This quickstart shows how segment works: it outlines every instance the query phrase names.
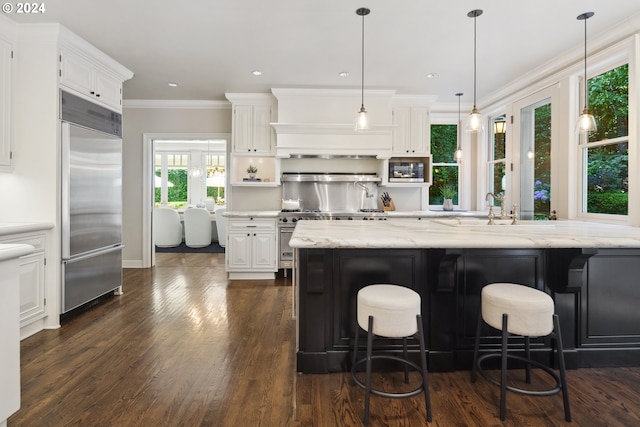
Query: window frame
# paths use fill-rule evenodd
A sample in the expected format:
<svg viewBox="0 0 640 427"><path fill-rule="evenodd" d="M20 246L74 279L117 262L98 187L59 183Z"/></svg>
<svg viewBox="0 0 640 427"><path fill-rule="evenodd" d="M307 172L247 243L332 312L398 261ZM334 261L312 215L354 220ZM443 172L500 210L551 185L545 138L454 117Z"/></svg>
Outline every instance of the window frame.
<svg viewBox="0 0 640 427"><path fill-rule="evenodd" d="M575 154L578 166L577 170L575 210L577 219L588 221L625 224L629 223L632 207L632 199L640 197L629 185L628 196L627 214L614 214L587 212L588 186L588 149L626 142L628 153L628 168L627 177L630 184L634 175L638 176L638 171L633 172L632 154L638 150L637 143L637 135L634 131L634 126L632 118L636 106L632 99L637 91L633 75L638 72L638 68L633 66L633 62L629 55L626 51L624 55L612 53L608 60L602 61L597 68L594 68L587 73L587 80L591 79L626 64L628 65L628 119L628 127L626 136L594 141L590 141L582 135L576 134ZM585 79L583 74L576 80L577 87L579 110L581 112L584 105L584 89Z"/></svg>
<svg viewBox="0 0 640 427"><path fill-rule="evenodd" d="M466 142L465 132L463 132L461 122L458 121L457 114L455 118L451 115L439 115L432 113L429 125L429 134L431 137L432 126L437 125L451 125L457 127L457 138L459 138L463 156L461 160L455 161L452 154L452 162L433 162L433 139L430 137L430 145L429 149L431 154L431 177L435 176L434 171L435 167L440 166L452 166L458 168L457 179L457 204L454 205L454 209L463 209L469 205L467 186L465 186L465 173L466 169L464 165L469 160L468 145ZM442 209L442 204L434 205L430 204L431 196L431 192L433 188L433 181L427 192L427 204L429 209L438 210Z"/></svg>

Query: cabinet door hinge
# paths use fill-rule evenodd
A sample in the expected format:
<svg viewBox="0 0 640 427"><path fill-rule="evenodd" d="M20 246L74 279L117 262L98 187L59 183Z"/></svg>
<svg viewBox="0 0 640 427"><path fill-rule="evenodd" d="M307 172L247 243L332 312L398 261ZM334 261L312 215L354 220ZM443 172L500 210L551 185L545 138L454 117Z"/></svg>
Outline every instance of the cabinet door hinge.
<svg viewBox="0 0 640 427"><path fill-rule="evenodd" d="M11 54L11 59L15 58L14 57L14 52L12 49Z"/></svg>
<svg viewBox="0 0 640 427"><path fill-rule="evenodd" d="M47 260L45 257L43 261L45 266L47 265Z"/></svg>
<svg viewBox="0 0 640 427"><path fill-rule="evenodd" d="M47 300L45 297L44 300L43 305L46 306L47 304Z"/></svg>
<svg viewBox="0 0 640 427"><path fill-rule="evenodd" d="M13 154L11 150L9 154L9 159L12 160L13 156L12 158Z"/></svg>
<svg viewBox="0 0 640 427"><path fill-rule="evenodd" d="M510 117L510 123L513 124L514 122L514 117L512 114Z"/></svg>

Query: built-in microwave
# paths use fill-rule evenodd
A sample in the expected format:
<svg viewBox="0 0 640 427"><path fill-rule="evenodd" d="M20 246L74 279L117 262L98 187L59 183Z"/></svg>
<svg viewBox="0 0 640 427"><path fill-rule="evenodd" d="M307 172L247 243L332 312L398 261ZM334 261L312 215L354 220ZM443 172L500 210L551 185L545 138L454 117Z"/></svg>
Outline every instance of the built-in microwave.
<svg viewBox="0 0 640 427"><path fill-rule="evenodd" d="M395 161L389 160L389 182L412 182L421 183L425 181L425 165L423 162L413 161Z"/></svg>

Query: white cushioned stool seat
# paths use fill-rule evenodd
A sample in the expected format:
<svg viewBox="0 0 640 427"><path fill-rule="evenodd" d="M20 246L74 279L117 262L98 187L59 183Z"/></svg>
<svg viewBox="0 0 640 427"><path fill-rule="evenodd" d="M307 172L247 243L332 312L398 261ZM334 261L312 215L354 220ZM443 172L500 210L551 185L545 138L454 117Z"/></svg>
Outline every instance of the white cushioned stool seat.
<svg viewBox="0 0 640 427"><path fill-rule="evenodd" d="M377 284L364 287L357 294L357 318L359 326L364 330L368 330L368 319L370 315L374 318L373 327L373 333L379 336L391 338L398 338L411 336L417 332L416 315L420 315L421 301L418 293L406 287L388 284Z"/></svg>
<svg viewBox="0 0 640 427"><path fill-rule="evenodd" d="M536 337L549 335L554 329L553 323L554 303L551 297L542 291L527 286L510 283L494 283L483 287L482 292L482 317L485 322L496 329L502 329L502 317L505 312L508 316L508 332L517 335Z"/></svg>

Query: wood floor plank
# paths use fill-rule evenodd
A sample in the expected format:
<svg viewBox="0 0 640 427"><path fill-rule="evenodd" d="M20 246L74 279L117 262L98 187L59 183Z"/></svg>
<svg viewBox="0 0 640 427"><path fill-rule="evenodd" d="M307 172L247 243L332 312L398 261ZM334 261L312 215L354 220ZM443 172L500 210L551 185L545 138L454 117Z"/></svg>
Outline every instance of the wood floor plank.
<svg viewBox="0 0 640 427"><path fill-rule="evenodd" d="M303 375L295 372L295 323L291 316L291 278L255 281L228 281L224 273L224 254L157 254L157 266L152 269L125 269L124 274L124 296L106 298L89 310L66 319L60 329L43 331L21 342L22 408L8 420L8 426L154 426L291 427L361 426L365 392L351 383L350 373ZM473 385L467 372L430 373L433 422L427 425L423 396L394 401L374 396L371 401L371 426L621 426L640 425L640 368L572 369L568 374L573 423L565 423L561 396L542 398L508 394L507 421L501 422L498 416L498 388L481 378ZM397 385L394 379L376 374L376 380L385 387Z"/></svg>

